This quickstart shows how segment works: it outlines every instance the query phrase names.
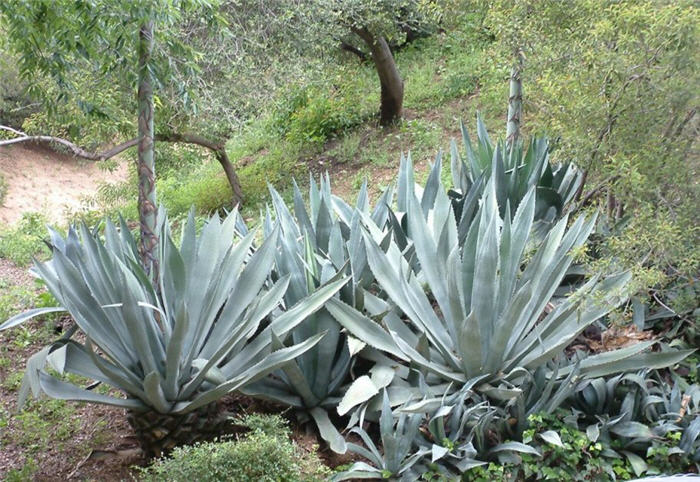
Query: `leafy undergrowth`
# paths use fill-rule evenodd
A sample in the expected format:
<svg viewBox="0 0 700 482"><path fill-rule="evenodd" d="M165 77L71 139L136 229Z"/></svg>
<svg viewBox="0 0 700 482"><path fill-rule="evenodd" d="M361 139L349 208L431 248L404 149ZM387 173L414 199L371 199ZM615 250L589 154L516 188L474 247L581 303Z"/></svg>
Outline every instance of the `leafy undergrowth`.
<svg viewBox="0 0 700 482"><path fill-rule="evenodd" d="M19 222L11 226L0 226L0 258L8 259L18 266L26 266L30 264L33 257L41 258L45 258L49 252L43 241L46 234L46 227L47 221L46 217L39 213L24 213Z"/></svg>
<svg viewBox="0 0 700 482"><path fill-rule="evenodd" d="M533 415L529 417L529 426L523 435L523 441L538 449L542 453L542 458L529 454L522 454L522 463L491 464L474 469L464 480L475 481L487 481L515 477L519 480L603 480L614 476L619 480L629 480L643 475L670 474L689 469L692 465L687 455L673 453L673 448L677 446L681 436L680 432L673 433L664 438L659 438L654 447L649 449L646 460L629 452L627 457L611 456L606 445L593 435L563 422L570 415L563 411L552 414Z"/></svg>
<svg viewBox="0 0 700 482"><path fill-rule="evenodd" d="M268 197L267 183L272 184L284 196L291 197L292 177L304 186L310 172L317 175L327 172L332 174L335 191L343 195L357 192L363 180L368 179L371 193L379 193L392 179L402 153L411 153L418 171L427 175L427 166L441 149L448 150L450 139L460 137L459 122L463 119L470 125L478 110L494 123L489 128L505 129L505 106L503 100L507 94L507 70L493 68L484 55L485 44L472 20L468 18L446 31L434 36L417 40L397 53L396 60L405 81L404 118L397 125L387 128L378 127L379 85L372 65L353 62L336 64L314 80L313 85L291 85L270 105L260 107L260 116L250 121L242 131L231 138L227 145L228 154L237 169L245 197L243 212L246 218L256 220ZM158 154L159 172L157 191L172 219L187 212L193 204L202 216L221 209L232 209L232 193L218 163L201 150L160 145ZM128 219L136 216L136 180L133 176L123 184L106 186L79 211L72 213L74 218L83 217L96 222L104 213L113 214L120 210Z"/></svg>

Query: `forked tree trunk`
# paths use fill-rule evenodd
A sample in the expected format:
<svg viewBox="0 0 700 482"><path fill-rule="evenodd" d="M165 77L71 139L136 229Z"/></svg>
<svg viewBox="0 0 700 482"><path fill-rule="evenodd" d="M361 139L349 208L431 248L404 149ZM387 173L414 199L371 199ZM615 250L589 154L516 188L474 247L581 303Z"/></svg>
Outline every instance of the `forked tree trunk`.
<svg viewBox="0 0 700 482"><path fill-rule="evenodd" d="M143 268L152 275L153 279L158 279L158 264L156 256L156 248L158 240L156 231L157 213L155 187L154 132L154 110L152 76L150 70L151 55L153 47L153 22L149 21L141 25L139 32L138 93L138 167L139 190L138 203L140 229L140 242L139 247Z"/></svg>
<svg viewBox="0 0 700 482"><path fill-rule="evenodd" d="M356 29L352 31L357 34L365 43L371 52L373 61L380 81L381 89L380 124L384 126L389 125L401 119L402 115L402 111L404 90L404 84L395 62L393 55L385 38L381 36L375 36L366 29Z"/></svg>

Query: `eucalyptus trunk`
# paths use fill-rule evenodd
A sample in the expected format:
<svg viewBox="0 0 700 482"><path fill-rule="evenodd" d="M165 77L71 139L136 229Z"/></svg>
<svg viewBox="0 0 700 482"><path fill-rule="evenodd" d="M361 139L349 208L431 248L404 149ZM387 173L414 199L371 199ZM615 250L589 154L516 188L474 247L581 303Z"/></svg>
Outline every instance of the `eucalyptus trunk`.
<svg viewBox="0 0 700 482"><path fill-rule="evenodd" d="M507 121L506 143L510 146L514 145L520 136L520 131L522 112L522 86L521 73L522 65L519 59L514 64L511 70L509 95Z"/></svg>
<svg viewBox="0 0 700 482"><path fill-rule="evenodd" d="M138 204L140 228L140 239L139 250L144 268L156 279L158 274L158 264L156 256L156 249L158 238L156 233L157 213L155 187L154 127L153 81L150 69L151 57L153 46L153 21L148 21L141 25L139 35L138 122L138 173L139 187Z"/></svg>

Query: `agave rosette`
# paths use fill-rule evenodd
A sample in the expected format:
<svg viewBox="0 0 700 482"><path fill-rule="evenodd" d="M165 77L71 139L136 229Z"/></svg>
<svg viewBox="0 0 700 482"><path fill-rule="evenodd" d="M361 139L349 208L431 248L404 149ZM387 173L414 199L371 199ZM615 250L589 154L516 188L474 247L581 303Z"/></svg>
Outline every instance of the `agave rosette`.
<svg viewBox="0 0 700 482"><path fill-rule="evenodd" d="M355 315L338 299L330 299L326 307L349 331L367 344L423 371L429 383L454 383L457 387L477 377L483 379L480 388L497 398L511 398L520 394L518 384L561 353L585 327L604 316L624 300L624 288L630 275L624 273L602 280L595 276L574 293L552 305L552 298L573 260L572 252L584 244L595 223L595 218L581 216L567 229L568 219L565 215L548 233L543 242L531 252L525 252L532 232L536 207L536 190L531 188L512 217L507 209L503 220L499 214L495 182L492 178L464 242L460 244L456 221L449 201L437 194L434 206L426 215L407 216L407 227L416 259L411 264L395 241L386 244L386 234L368 219L364 218L367 259L379 287L395 305L378 323L369 317ZM667 366L687 356L688 352L645 353L649 343L585 358L577 363L581 376L601 376L631 369L634 364L645 363L649 366ZM408 211L420 212L421 206L416 195L410 194L407 201ZM573 364L558 370L557 376L567 377L574 368Z"/></svg>
<svg viewBox="0 0 700 482"><path fill-rule="evenodd" d="M334 280L281 313L277 310L289 285L288 275L268 286L268 276L274 262L278 230L272 232L258 249L253 246L255 233L249 233L236 242L237 213L230 214L223 222L216 215L208 221L197 236L192 213L185 224L179 248L173 241L165 214L160 212L159 273L157 284L140 268L136 244L124 222L119 229L107 221L103 240L84 225L78 230L71 229L65 239L52 230L53 257L50 262L36 264L35 270L62 307L72 316L85 338L84 343L65 339L42 351L29 361L22 397L26 396L29 388L56 398L109 404L129 409L136 413L156 413L180 416L199 409L279 368L317 343L324 334L320 333L290 347L273 348L276 339L284 339L291 330L322 306L347 280ZM59 372L80 375L118 389L128 396L122 398L85 389L49 374L44 367L46 361ZM8 320L0 329L6 329L40 313L35 310Z"/></svg>

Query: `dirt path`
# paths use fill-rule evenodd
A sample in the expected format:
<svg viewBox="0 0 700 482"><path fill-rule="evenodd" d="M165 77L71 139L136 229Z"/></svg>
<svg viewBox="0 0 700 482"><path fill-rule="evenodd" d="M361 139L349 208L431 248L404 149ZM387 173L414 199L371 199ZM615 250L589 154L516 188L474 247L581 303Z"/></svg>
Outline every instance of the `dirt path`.
<svg viewBox="0 0 700 482"><path fill-rule="evenodd" d="M66 210L79 208L82 197L96 193L98 186L104 182L113 182L125 179L127 174L127 165L122 161L115 172L102 171L94 162L88 162L41 147L26 145L13 145L0 148L0 171L4 176L8 186L8 191L0 210L0 223L12 223L21 218L22 213L29 211L39 211L46 214L50 222L57 224L64 220Z"/></svg>

